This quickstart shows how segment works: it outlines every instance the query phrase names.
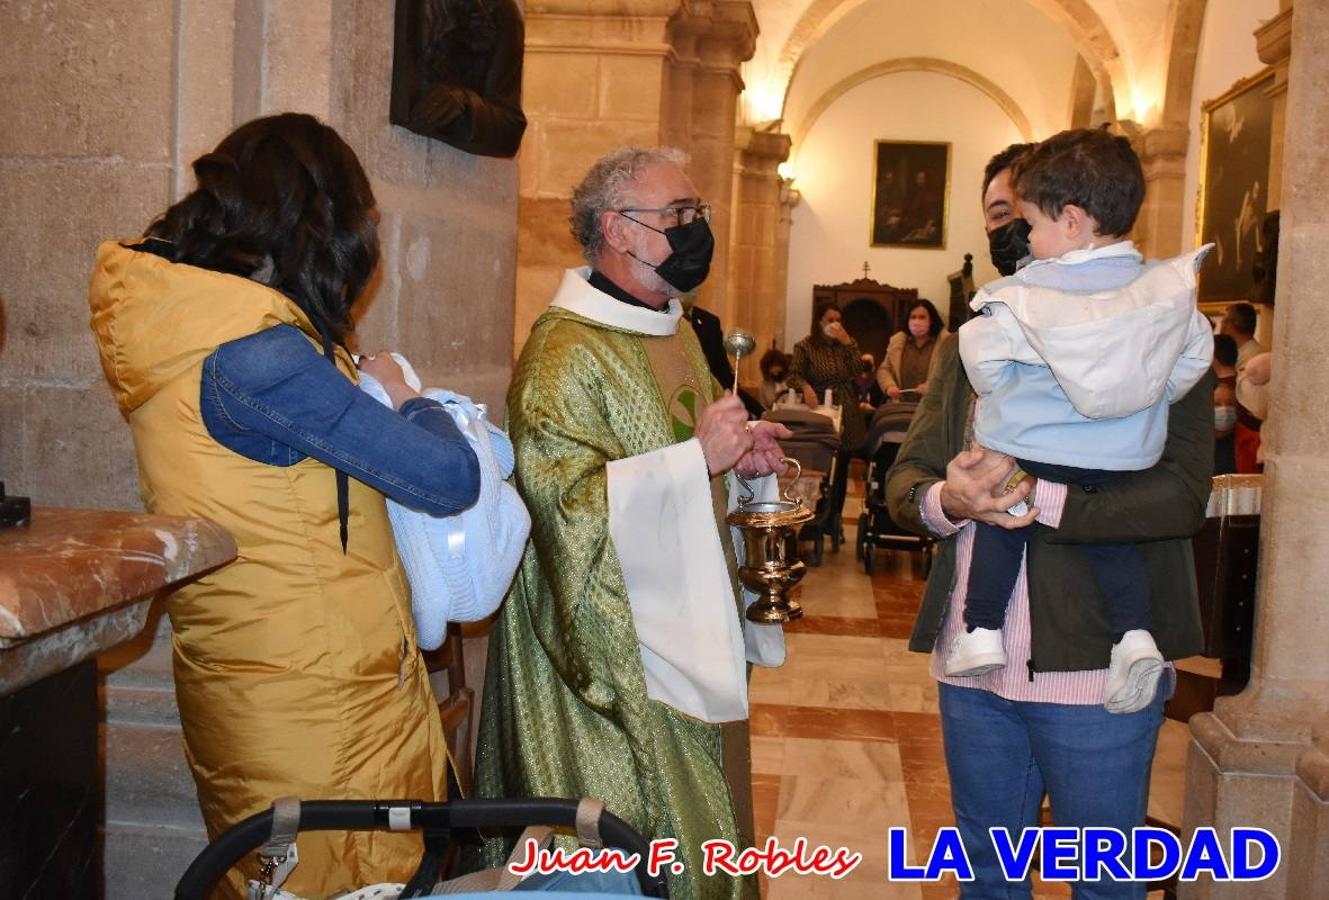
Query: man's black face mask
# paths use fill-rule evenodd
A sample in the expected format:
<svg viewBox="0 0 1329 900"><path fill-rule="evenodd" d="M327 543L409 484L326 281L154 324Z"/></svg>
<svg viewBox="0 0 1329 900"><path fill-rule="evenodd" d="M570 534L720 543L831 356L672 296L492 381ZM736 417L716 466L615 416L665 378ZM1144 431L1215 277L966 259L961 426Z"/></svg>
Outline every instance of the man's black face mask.
<svg viewBox="0 0 1329 900"><path fill-rule="evenodd" d="M634 219L629 220L666 236L672 253L658 265L652 265L634 254L633 258L654 269L667 283L681 292L688 292L701 285L708 275L714 248L714 237L705 219L699 217L687 224L674 226L661 230Z"/></svg>
<svg viewBox="0 0 1329 900"><path fill-rule="evenodd" d="M1024 219L1014 219L989 233L989 247L992 263L1002 276L1012 275L1017 271L1019 262L1029 255L1031 250L1028 238L1031 231L1031 225Z"/></svg>

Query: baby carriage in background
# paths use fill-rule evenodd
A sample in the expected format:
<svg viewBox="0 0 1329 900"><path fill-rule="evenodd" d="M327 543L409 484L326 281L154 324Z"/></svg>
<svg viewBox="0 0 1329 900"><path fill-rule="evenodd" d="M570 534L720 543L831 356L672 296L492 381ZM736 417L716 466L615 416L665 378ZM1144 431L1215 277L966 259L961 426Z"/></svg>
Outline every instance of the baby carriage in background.
<svg viewBox="0 0 1329 900"><path fill-rule="evenodd" d="M802 467L800 483L790 486L790 493L815 511L815 518L802 527L798 537L813 542L813 564L820 565L823 559L824 537L831 537L833 552L838 552L841 537L840 518L843 506L843 497L836 499L831 488L834 483L841 441L834 419L800 406L775 407L764 414L763 419L785 425L794 436L780 442L784 454L797 460Z"/></svg>
<svg viewBox="0 0 1329 900"><path fill-rule="evenodd" d="M298 833L302 831L423 831L425 849L415 875L404 885L375 885L340 896L348 900L413 898L513 896L517 893L542 892L553 898L567 891L610 898L669 896L664 874L650 875L648 841L597 801L542 798L432 802L411 800L307 801L285 798L274 803L271 809L254 815L223 832L196 857L177 884L174 900L205 900L230 869L247 854L258 851L266 883L250 882L249 898L287 900L293 896L279 890L280 884L298 862ZM523 882L503 869L485 870L439 884L447 854L454 845L479 843L482 829L489 837L496 831L525 828L510 861L525 859L524 846L529 838L546 848L552 837L552 826L574 828L581 844L589 848L612 847L640 857L632 874L609 871L580 874L533 875Z"/></svg>
<svg viewBox="0 0 1329 900"><path fill-rule="evenodd" d="M862 560L869 576L874 570L876 549L898 549L922 552L923 556L923 576L927 578L931 565L934 541L905 530L894 522L888 512L886 501L886 475L893 464L918 406L917 402L895 402L884 404L878 408L870 424L865 446L868 454L867 485L863 510L858 521L856 556Z"/></svg>

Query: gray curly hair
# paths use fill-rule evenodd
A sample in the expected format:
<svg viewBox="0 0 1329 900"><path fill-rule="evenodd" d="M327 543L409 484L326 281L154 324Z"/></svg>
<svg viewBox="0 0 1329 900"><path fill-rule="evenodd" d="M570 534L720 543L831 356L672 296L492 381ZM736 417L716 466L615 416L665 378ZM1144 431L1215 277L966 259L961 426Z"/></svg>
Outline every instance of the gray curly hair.
<svg viewBox="0 0 1329 900"><path fill-rule="evenodd" d="M659 164L670 164L683 168L687 162L687 155L675 148L645 148L629 146L619 148L602 157L594 163L580 184L574 189L570 219L571 233L582 248L583 256L594 265L605 248L604 236L600 224L601 215L606 211L619 208L629 201L625 194L646 168Z"/></svg>

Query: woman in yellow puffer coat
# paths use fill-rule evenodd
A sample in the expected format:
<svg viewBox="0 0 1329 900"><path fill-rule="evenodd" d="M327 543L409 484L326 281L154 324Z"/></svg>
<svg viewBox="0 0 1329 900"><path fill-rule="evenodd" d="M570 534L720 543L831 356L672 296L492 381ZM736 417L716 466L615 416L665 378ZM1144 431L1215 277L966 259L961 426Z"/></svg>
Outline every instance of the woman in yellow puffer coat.
<svg viewBox="0 0 1329 900"><path fill-rule="evenodd" d="M477 460L445 410L407 388L387 353L365 366L390 389L395 412L356 389L356 368L342 343L351 326L349 311L376 265L378 253L373 195L355 155L334 131L310 116L288 114L248 122L193 164L199 187L153 222L144 239L101 245L91 286L92 323L106 376L134 435L144 505L154 513L208 517L230 530L240 550L237 560L169 596L175 679L187 756L210 835L290 794L306 799L446 798L446 760L443 734L416 641L408 588L393 545L383 495L438 516L455 513L474 503L480 487ZM316 832L300 836L300 862L284 887L300 896L317 897L370 883L407 880L420 860L421 842L412 834ZM225 887L226 896L244 897L244 879L257 873L251 858Z"/></svg>

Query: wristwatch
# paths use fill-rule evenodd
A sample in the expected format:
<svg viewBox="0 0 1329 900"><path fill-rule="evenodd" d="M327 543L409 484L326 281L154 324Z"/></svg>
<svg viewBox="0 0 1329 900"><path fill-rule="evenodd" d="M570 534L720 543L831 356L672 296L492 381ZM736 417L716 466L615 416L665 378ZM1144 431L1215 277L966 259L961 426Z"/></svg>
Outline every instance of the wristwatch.
<svg viewBox="0 0 1329 900"><path fill-rule="evenodd" d="M1017 487L1024 478L1029 477L1027 473L1021 469L1017 468L1015 472L1009 478L1005 488L1005 493L1009 493ZM1024 516L1030 509L1028 498L1024 498L1011 507L1007 509L1007 513L1014 517Z"/></svg>

